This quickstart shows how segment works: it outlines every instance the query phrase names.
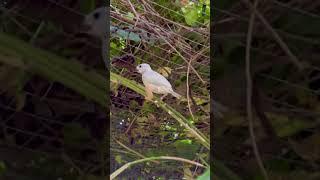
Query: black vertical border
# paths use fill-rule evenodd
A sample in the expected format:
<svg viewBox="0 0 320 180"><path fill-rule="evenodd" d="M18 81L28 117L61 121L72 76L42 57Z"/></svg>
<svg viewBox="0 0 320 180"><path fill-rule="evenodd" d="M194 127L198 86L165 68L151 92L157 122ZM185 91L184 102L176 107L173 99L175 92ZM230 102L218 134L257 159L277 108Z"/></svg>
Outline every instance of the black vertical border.
<svg viewBox="0 0 320 180"><path fill-rule="evenodd" d="M106 114L107 112L106 119L107 123L106 130L106 136L105 140L106 146L105 148L108 148L107 153L105 156L106 166L107 170L106 171L108 179L110 179L110 154L111 156L110 149L110 105L110 69L106 68L106 91L107 95L106 102ZM106 0L106 24L105 30L106 34L104 43L106 43L106 53L105 51L107 59L108 61L110 59L109 48L110 50L110 45L109 41L110 37L110 13L110 0ZM110 63L110 61L107 62Z"/></svg>
<svg viewBox="0 0 320 180"><path fill-rule="evenodd" d="M214 93L214 63L214 18L214 4L213 6L214 0L210 0L210 175L211 173L210 179L214 179L212 178L213 172L213 165L214 149L213 151L214 145L213 146L214 141L214 116L213 111L214 105L213 107Z"/></svg>

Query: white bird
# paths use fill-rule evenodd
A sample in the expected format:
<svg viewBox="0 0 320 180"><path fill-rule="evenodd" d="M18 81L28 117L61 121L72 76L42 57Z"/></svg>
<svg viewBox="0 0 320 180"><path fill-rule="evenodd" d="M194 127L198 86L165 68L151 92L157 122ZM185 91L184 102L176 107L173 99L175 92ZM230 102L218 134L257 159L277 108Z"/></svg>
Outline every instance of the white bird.
<svg viewBox="0 0 320 180"><path fill-rule="evenodd" d="M89 29L88 34L90 34L94 36L99 38L101 41L101 48L103 60L108 71L110 69L109 67L109 63L107 59L107 43L109 43L107 40L107 15L109 12L109 8L107 7L101 7L96 9L87 15L85 17L84 21L84 25L88 26L90 27L90 31Z"/></svg>
<svg viewBox="0 0 320 180"><path fill-rule="evenodd" d="M110 12L110 7L106 6L107 7L100 7L94 10L85 16L83 23L84 26L88 27L87 33L95 37L100 39L102 44L101 48L102 52L102 56L106 67L109 69L110 63L108 62L107 55L107 44L110 42L106 40L108 39L106 38L114 37L118 37L131 40L137 42L137 43L146 42L152 44L157 40L159 39L152 35L150 35L145 31L141 29L140 28L141 33L134 33L134 32L131 26L128 26L128 28L124 29L111 25L110 22L108 24L107 16ZM109 32L108 30L107 28L109 28Z"/></svg>
<svg viewBox="0 0 320 180"><path fill-rule="evenodd" d="M109 9L108 7L100 7L87 14L84 18L84 25L88 26L90 28L87 33L100 38L105 37L107 34L107 16Z"/></svg>
<svg viewBox="0 0 320 180"><path fill-rule="evenodd" d="M174 97L179 98L182 96L175 92L174 92L170 83L166 78L157 72L153 71L150 66L151 65L147 64L144 63L139 65L136 68L139 73L142 74L142 79L143 83L145 86L146 94L148 95L144 98L147 100L152 100L153 96L153 93L160 94L164 94L161 98L161 100L166 96L169 94L173 95Z"/></svg>

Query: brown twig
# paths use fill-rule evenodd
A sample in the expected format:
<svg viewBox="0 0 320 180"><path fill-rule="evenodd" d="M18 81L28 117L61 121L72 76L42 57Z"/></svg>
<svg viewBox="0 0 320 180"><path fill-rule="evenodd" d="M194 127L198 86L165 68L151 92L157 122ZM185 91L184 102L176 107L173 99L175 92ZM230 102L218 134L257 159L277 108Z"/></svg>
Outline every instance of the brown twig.
<svg viewBox="0 0 320 180"><path fill-rule="evenodd" d="M176 51L176 52L185 62L189 63L189 61L187 61L185 57L169 42L165 39L158 30L155 30L156 33L163 38L164 41L175 51ZM193 66L190 66L191 68L195 73L198 77L200 81L204 84L206 83L199 74L194 68ZM150 25L148 24L147 24L148 26Z"/></svg>
<svg viewBox="0 0 320 180"><path fill-rule="evenodd" d="M137 21L136 19L135 25L135 27L138 22L139 22L140 16L135 9L130 0L127 0L127 1L129 4L131 9L134 13L136 17Z"/></svg>
<svg viewBox="0 0 320 180"><path fill-rule="evenodd" d="M258 0L254 1L254 5L253 9L251 13L248 30L246 45L246 71L247 91L247 98L246 102L247 106L247 115L249 126L249 130L252 142L252 145L254 153L256 159L261 172L264 177L264 179L269 180L268 175L264 167L263 162L260 155L255 138L253 121L252 102L252 81L251 77L250 60L250 50L252 38L255 16L256 15L255 10L258 4Z"/></svg>
<svg viewBox="0 0 320 180"><path fill-rule="evenodd" d="M304 66L298 59L291 51L287 45L282 39L277 32L273 28L260 12L256 10L249 0L242 0L245 1L249 6L249 7L253 12L260 20L271 33L274 37L274 38L278 43L280 46L289 57L293 64L295 64L299 70L303 70Z"/></svg>
<svg viewBox="0 0 320 180"><path fill-rule="evenodd" d="M201 53L202 54L206 49L207 51L208 47L201 50L201 51L194 56L192 57L191 58L188 64L187 73L187 81L186 79L187 83L187 99L188 107L190 114L192 117L193 120L194 118L191 108L189 93L190 89L189 84L189 77L190 69L192 61L197 59Z"/></svg>
<svg viewBox="0 0 320 180"><path fill-rule="evenodd" d="M114 12L111 12L111 16L115 17L120 20L128 23L133 24L142 29L146 29L148 31L156 34L166 42L186 63L190 63L189 62L173 45L164 37L168 37L167 34L163 35L159 30L156 30L160 27L153 28L155 27L151 27L155 24L150 24L148 21L143 18L140 18L141 22L140 20L141 23L136 23L136 21L125 18L118 14ZM203 84L205 84L206 83L195 69L192 65L191 68Z"/></svg>

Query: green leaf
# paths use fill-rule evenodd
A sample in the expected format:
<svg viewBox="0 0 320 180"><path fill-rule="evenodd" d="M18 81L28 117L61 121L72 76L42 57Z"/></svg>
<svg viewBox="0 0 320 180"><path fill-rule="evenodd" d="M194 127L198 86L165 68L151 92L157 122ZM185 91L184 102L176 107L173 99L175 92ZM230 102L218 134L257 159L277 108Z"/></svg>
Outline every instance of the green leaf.
<svg viewBox="0 0 320 180"><path fill-rule="evenodd" d="M94 71L85 71L85 65L78 62L74 61L67 60L61 57L54 54L38 48L36 48L29 44L19 39L13 37L4 33L0 33L0 52L3 54L8 54L12 56L19 54L19 56L22 56L25 63L29 70L34 73L42 76L50 80L56 81L61 83L86 97L98 103L103 107L107 106L106 102L107 96L105 92L106 87L105 84L105 77L101 76L101 75ZM4 61L0 58L0 61L9 65L12 63Z"/></svg>
<svg viewBox="0 0 320 180"><path fill-rule="evenodd" d="M129 12L128 12L126 16L128 19L133 20L134 16L135 17L133 13Z"/></svg>
<svg viewBox="0 0 320 180"><path fill-rule="evenodd" d="M314 127L319 123L315 122L308 122L301 119L294 118L290 118L290 119L286 116L278 114L268 113L267 114L269 118L270 118L271 122L277 133L279 137L287 137L295 134L305 129Z"/></svg>
<svg viewBox="0 0 320 180"><path fill-rule="evenodd" d="M193 141L189 139L185 139L183 140L179 140L175 142L173 144L176 149L178 153L178 156L189 159L193 159L199 148L200 147L199 144L192 142Z"/></svg>
<svg viewBox="0 0 320 180"><path fill-rule="evenodd" d="M121 164L123 162L122 157L121 155L117 155L116 154L115 159L118 164Z"/></svg>
<svg viewBox="0 0 320 180"><path fill-rule="evenodd" d="M205 99L200 98L196 97L194 97L194 99L197 105L201 105L207 102L207 100Z"/></svg>
<svg viewBox="0 0 320 180"><path fill-rule="evenodd" d="M196 9L192 9L188 11L186 11L186 13L184 15L186 23L191 26L195 24L198 18L198 10Z"/></svg>
<svg viewBox="0 0 320 180"><path fill-rule="evenodd" d="M210 168L209 168L204 172L206 173L204 173L197 178L197 180L210 180Z"/></svg>

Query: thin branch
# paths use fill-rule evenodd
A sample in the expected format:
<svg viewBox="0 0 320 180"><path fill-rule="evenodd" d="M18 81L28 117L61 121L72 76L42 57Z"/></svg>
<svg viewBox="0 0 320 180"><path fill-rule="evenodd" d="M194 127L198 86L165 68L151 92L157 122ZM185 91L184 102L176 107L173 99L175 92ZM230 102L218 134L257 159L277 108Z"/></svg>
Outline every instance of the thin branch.
<svg viewBox="0 0 320 180"><path fill-rule="evenodd" d="M187 75L187 81L186 79L187 86L186 84L187 88L187 101L188 107L190 114L191 115L193 120L194 120L194 116L191 109L189 93L190 89L189 84L189 77L191 64L193 60L196 60L199 56L201 54L206 50L208 49L208 47L203 49L200 52L195 55L196 56L191 57L190 61L188 62Z"/></svg>
<svg viewBox="0 0 320 180"><path fill-rule="evenodd" d="M261 21L265 26L271 33L274 37L274 38L278 43L280 46L290 58L290 59L294 65L296 65L299 70L303 70L304 68L304 66L298 59L291 51L287 45L282 39L276 31L269 23L260 12L255 9L249 0L242 0L244 1L248 4L250 8L254 13Z"/></svg>
<svg viewBox="0 0 320 180"><path fill-rule="evenodd" d="M155 160L159 159L160 160L172 160L179 161L195 165L205 168L207 167L197 162L192 161L187 159L177 157L165 156L161 156L159 157L154 157L146 158L138 160L131 162L128 163L124 165L111 174L110 177L111 180L115 178L121 173L125 170L132 166L132 165L140 163L147 161Z"/></svg>
<svg viewBox="0 0 320 180"><path fill-rule="evenodd" d="M167 44L175 51L176 51L177 54L187 63L189 62L176 48L161 35L158 31L158 30L155 29L155 31L158 35L162 37L164 41L166 41ZM204 84L206 84L206 83L192 65L191 68L198 77L200 81ZM149 24L145 24L148 26L149 26Z"/></svg>
<svg viewBox="0 0 320 180"><path fill-rule="evenodd" d="M62 153L61 157L63 161L64 161L69 164L75 169L76 169L81 176L83 176L85 174L73 161L66 153Z"/></svg>
<svg viewBox="0 0 320 180"><path fill-rule="evenodd" d="M161 5L155 2L151 1L150 0L151 3L161 7L162 8L172 12L183 17L184 17L184 15L167 7ZM198 29L194 29L194 31L202 34L206 36L209 36L210 34L208 32L199 30ZM197 22L201 24L201 22L197 21L195 22Z"/></svg>
<svg viewBox="0 0 320 180"><path fill-rule="evenodd" d="M148 157L144 156L140 153L128 147L119 141L113 138L114 142L115 141L121 146L130 152L135 154L136 155L141 158L146 158ZM160 162L158 161L153 160L151 161L157 164L160 164Z"/></svg>
<svg viewBox="0 0 320 180"><path fill-rule="evenodd" d="M161 27L154 23L151 24L156 27L149 28L144 26L143 21L141 23L137 24L137 21L141 19L133 18L138 20L135 21L131 20L124 17L126 12L125 12L121 10L118 11L122 11L123 14L122 14L118 12L111 11L111 17L120 21L127 24L131 24L135 26L135 28L141 29L142 30L146 30L151 34L155 36L159 36L159 38L163 38L163 37L156 34L154 30L158 28L162 30L162 32L164 32L166 33L165 37L171 37L172 35L176 36L174 37L170 39L172 40L176 40L176 38L175 37L180 37L180 38L184 39L201 46L203 47L207 47L205 45L188 38L185 37L177 33L172 31L170 32L166 31L166 29ZM150 23L149 21L145 21L144 23ZM203 56L208 58L208 56L202 55ZM182 41L178 41L181 43L182 43ZM188 52L185 53L189 54ZM114 16L117 15L119 16ZM152 32L154 33L151 33Z"/></svg>
<svg viewBox="0 0 320 180"><path fill-rule="evenodd" d="M208 149L210 149L210 140L201 133L198 129L193 126L195 125L190 124L186 118L173 108L162 101L158 98L156 98L157 100L151 102L156 103L157 107L158 105L165 111L175 119L183 126L196 138L200 141L200 143ZM131 89L140 94L146 96L144 87L134 81L124 78L112 72L110 72L110 81L119 83Z"/></svg>
<svg viewBox="0 0 320 180"><path fill-rule="evenodd" d="M246 52L246 71L247 91L247 98L246 102L247 106L247 115L249 126L249 130L252 142L253 150L259 167L264 177L264 179L269 180L268 175L265 169L261 158L259 152L255 138L253 121L252 102L252 83L250 65L250 50L252 38L255 16L256 15L255 10L258 4L258 0L256 0L251 14L249 23L247 39Z"/></svg>

